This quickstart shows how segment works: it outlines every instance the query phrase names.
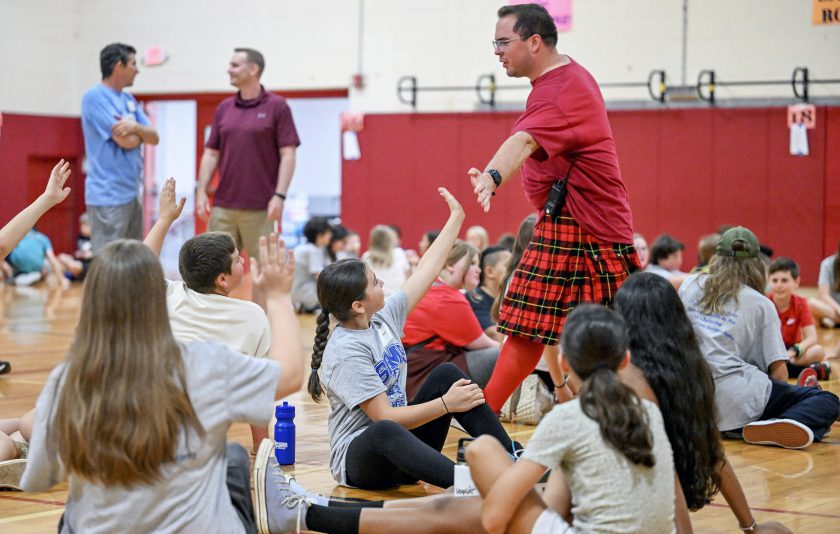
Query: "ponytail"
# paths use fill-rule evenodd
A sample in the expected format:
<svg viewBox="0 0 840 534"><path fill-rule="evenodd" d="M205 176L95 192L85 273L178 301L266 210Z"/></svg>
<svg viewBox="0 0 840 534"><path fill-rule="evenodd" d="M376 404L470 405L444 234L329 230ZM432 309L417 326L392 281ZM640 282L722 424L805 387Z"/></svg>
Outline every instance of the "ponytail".
<svg viewBox="0 0 840 534"><path fill-rule="evenodd" d="M618 375L613 370L600 365L582 385L579 394L581 409L586 415L598 423L602 438L612 445L633 463L652 468L656 463L652 452L653 440L649 425L649 419L637 395L628 387L620 382Z"/></svg>
<svg viewBox="0 0 840 534"><path fill-rule="evenodd" d="M311 371L309 376L307 389L312 398L315 402L319 402L323 395L324 391L319 378L318 371L322 363L323 353L326 346L329 335L329 312L323 308L317 318L316 333L313 345L313 351L311 359Z"/></svg>
<svg viewBox="0 0 840 534"><path fill-rule="evenodd" d="M649 424L649 419L640 399L631 389L620 382L617 372L628 353L629 335L625 320L617 313L603 306L592 304L580 304L567 317L561 339L562 354L564 358L583 382L579 392L580 406L585 415L598 423L602 438L614 447L634 464L650 467L654 466L653 439Z"/></svg>

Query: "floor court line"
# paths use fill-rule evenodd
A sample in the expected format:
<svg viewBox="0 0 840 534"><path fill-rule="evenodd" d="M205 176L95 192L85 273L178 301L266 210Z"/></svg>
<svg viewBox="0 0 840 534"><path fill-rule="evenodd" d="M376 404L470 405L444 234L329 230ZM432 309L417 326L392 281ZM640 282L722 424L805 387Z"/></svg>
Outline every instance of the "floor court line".
<svg viewBox="0 0 840 534"><path fill-rule="evenodd" d="M751 510L771 513L792 514L790 515L804 516L817 517L835 519L840 519L840 515L824 513L788 510L769 508L751 507ZM727 504L710 503L708 506L719 508L729 508Z"/></svg>
<svg viewBox="0 0 840 534"><path fill-rule="evenodd" d="M0 518L0 524L6 524L31 519L53 515L58 515L64 512L63 507L62 509L52 510L20 515L13 516L5 518Z"/></svg>
<svg viewBox="0 0 840 534"><path fill-rule="evenodd" d="M66 506L66 502L57 500L49 500L37 499L26 497L21 497L10 495L0 495L0 499L19 501L39 504L43 504L59 506L63 507Z"/></svg>

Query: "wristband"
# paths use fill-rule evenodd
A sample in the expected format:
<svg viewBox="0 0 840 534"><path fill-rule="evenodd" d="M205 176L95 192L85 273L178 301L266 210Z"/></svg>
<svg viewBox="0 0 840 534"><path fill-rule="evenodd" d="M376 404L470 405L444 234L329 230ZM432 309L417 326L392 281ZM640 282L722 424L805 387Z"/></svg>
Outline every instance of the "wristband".
<svg viewBox="0 0 840 534"><path fill-rule="evenodd" d="M564 381L563 383L559 385L554 385L555 389L560 389L564 388L567 384L567 380L568 381L564 376Z"/></svg>
<svg viewBox="0 0 840 534"><path fill-rule="evenodd" d="M440 397L440 399L442 402L445 408L447 414L449 414L450 413L446 404L443 398L444 397Z"/></svg>
<svg viewBox="0 0 840 534"><path fill-rule="evenodd" d="M746 533L750 533L754 532L757 525L757 523L755 519L754 519L753 523L748 527L741 527L739 524L739 530Z"/></svg>
<svg viewBox="0 0 840 534"><path fill-rule="evenodd" d="M799 357L801 354L801 349L799 345L800 344L795 344L791 346L791 349L793 349L795 353L795 357Z"/></svg>
<svg viewBox="0 0 840 534"><path fill-rule="evenodd" d="M285 201L287 197L286 196L285 194L277 192L275 192L274 195L275 196Z"/></svg>

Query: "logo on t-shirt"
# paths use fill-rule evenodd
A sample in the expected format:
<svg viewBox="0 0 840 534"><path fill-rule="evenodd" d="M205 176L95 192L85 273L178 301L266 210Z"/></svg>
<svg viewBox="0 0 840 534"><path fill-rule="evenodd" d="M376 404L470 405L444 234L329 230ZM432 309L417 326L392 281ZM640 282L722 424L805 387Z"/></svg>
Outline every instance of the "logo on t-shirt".
<svg viewBox="0 0 840 534"><path fill-rule="evenodd" d="M792 317L790 318L788 318L786 322L787 325L790 326L794 325L796 323L796 319Z"/></svg>
<svg viewBox="0 0 840 534"><path fill-rule="evenodd" d="M259 112L257 116L258 119L262 119L266 118L267 114L264 112Z"/></svg>

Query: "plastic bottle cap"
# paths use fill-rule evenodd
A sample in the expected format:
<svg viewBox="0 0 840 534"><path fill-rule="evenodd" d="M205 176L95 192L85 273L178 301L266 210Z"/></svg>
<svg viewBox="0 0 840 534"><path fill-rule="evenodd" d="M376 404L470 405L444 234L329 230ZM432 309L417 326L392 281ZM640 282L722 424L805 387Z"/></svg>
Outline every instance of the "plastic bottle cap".
<svg viewBox="0 0 840 534"><path fill-rule="evenodd" d="M294 418L295 414L295 407L289 404L285 400L282 405L276 406L275 413L275 418Z"/></svg>

